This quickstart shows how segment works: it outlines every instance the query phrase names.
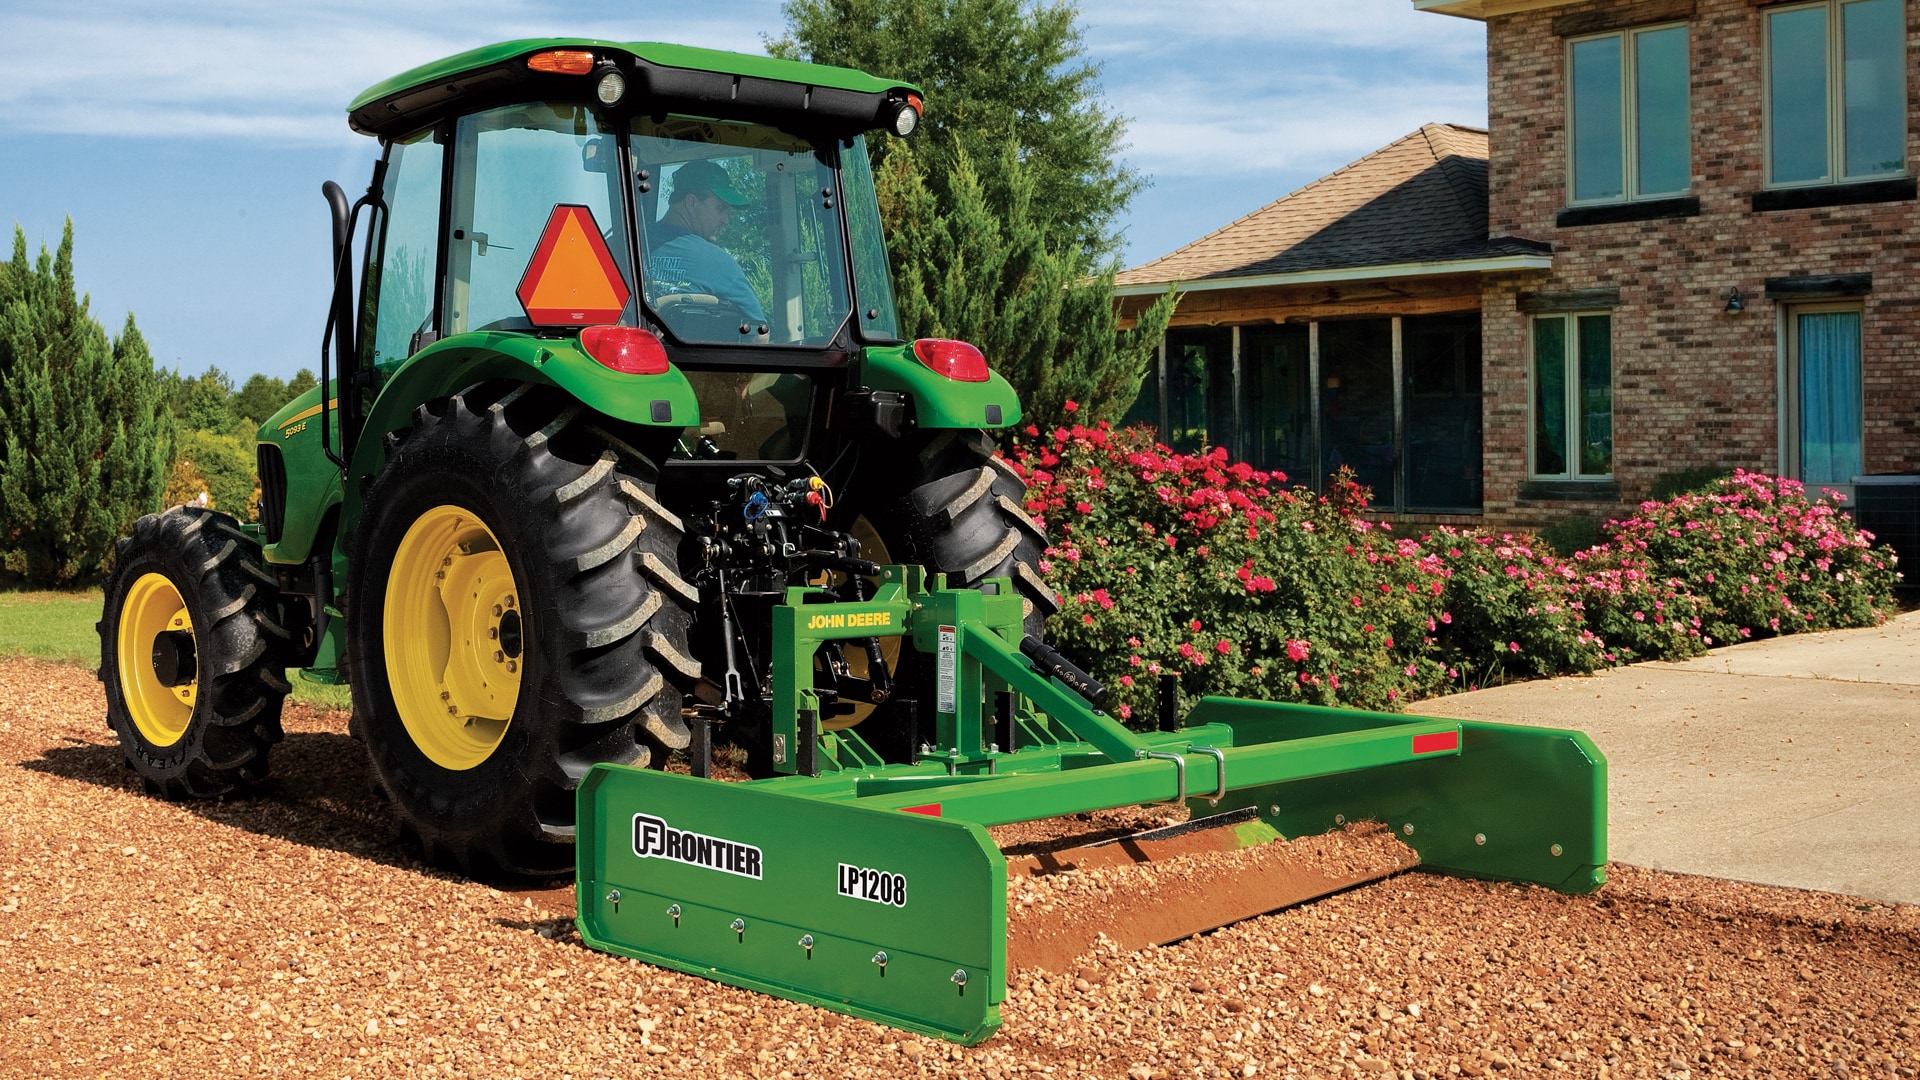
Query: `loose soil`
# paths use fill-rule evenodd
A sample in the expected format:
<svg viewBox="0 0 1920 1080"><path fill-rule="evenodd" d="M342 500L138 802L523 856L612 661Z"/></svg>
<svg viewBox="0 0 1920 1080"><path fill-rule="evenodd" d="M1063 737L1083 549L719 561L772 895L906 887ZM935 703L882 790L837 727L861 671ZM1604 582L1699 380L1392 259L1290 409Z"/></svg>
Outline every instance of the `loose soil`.
<svg viewBox="0 0 1920 1080"><path fill-rule="evenodd" d="M1008 1077L1478 1076L1559 1071L1587 1077L1913 1077L1920 1062L1920 909L1611 866L1609 885L1594 897L1409 873L1168 946L1129 951L1108 940L1060 971L1016 970L1000 1036L966 1049L589 951L578 943L560 893L513 895L422 866L399 847L343 716L291 705L271 784L252 798L212 804L171 804L144 795L106 732L98 683L76 666L0 660L0 1075L23 1076L613 1077L667 1075L786 1077L949 1075ZM1005 831L1003 845L1045 850L1070 834L1118 833L1165 821L1165 811L1136 811Z"/></svg>

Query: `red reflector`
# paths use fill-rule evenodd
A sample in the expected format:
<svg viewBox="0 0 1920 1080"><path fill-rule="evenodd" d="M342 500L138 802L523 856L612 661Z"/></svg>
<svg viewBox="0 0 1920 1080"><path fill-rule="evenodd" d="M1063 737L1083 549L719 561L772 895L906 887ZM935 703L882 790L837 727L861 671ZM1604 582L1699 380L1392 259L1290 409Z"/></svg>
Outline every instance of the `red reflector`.
<svg viewBox="0 0 1920 1080"><path fill-rule="evenodd" d="M669 370L669 361L661 341L652 333L642 328L623 326L593 326L580 331L580 342L588 355L608 369L626 374L645 375L662 374Z"/></svg>
<svg viewBox="0 0 1920 1080"><path fill-rule="evenodd" d="M942 817L941 804L936 803L902 808L903 812L918 814L933 817Z"/></svg>
<svg viewBox="0 0 1920 1080"><path fill-rule="evenodd" d="M548 73L578 75L590 73L594 66L594 56L591 52L574 50L554 50L534 54L527 59L527 65L531 70Z"/></svg>
<svg viewBox="0 0 1920 1080"><path fill-rule="evenodd" d="M917 94L909 93L906 99L908 104L918 113L924 114L923 103L921 96Z"/></svg>
<svg viewBox="0 0 1920 1080"><path fill-rule="evenodd" d="M1457 750L1459 746L1459 734L1456 730L1413 736L1412 741L1412 751L1415 755L1438 752Z"/></svg>
<svg viewBox="0 0 1920 1080"><path fill-rule="evenodd" d="M946 339L919 339L913 343L913 351L917 359L926 367L956 381L984 382L989 380L989 369L984 356L978 348L968 342Z"/></svg>

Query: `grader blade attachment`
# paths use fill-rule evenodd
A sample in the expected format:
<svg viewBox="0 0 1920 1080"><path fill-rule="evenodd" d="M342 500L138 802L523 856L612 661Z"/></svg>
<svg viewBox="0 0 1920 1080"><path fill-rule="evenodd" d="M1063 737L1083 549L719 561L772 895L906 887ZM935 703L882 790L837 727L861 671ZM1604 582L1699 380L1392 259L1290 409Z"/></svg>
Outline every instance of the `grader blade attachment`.
<svg viewBox="0 0 1920 1080"><path fill-rule="evenodd" d="M1094 947L1102 935L1127 951L1169 943L1382 879L1417 865L1417 855L1378 823L1351 826L1332 844L1319 843L1320 837L1288 842L1251 807L1078 848L1008 858L1014 915L1009 920L1009 964L1014 968L1038 967L1057 972L1068 971L1073 960ZM1020 879L1137 867L1139 874L1120 874L1112 887L1074 896L1073 902L1030 912L1024 905ZM1182 862L1163 874L1173 860Z"/></svg>
<svg viewBox="0 0 1920 1080"><path fill-rule="evenodd" d="M1062 970L1103 934L1127 948L1172 941L1410 868L1538 883L1565 892L1591 892L1605 882L1605 760L1579 732L1221 698L1201 699L1173 731L1134 732L1094 707L1070 681L1040 670L1022 650L1021 599L1004 580L979 591L926 587L918 568L891 566L874 598L857 604L808 603L808 589L791 589L774 617L774 777L740 784L597 765L579 788L579 927L590 946L962 1043L979 1042L997 1028L1010 961ZM899 634L936 661L933 735L907 762L886 762L852 730L822 731L812 660L824 643L876 634ZM1152 803L1185 804L1192 824L1008 863L984 827ZM1121 883L1050 890L1046 875L1077 886L1071 875L1120 877ZM1017 882L1009 918L1008 873Z"/></svg>
<svg viewBox="0 0 1920 1080"><path fill-rule="evenodd" d="M757 785L724 783L619 766L598 765L582 783L578 838L578 925L588 946L725 983L811 1004L969 1045L996 1030L1005 986L1005 860L979 825L780 794Z"/></svg>

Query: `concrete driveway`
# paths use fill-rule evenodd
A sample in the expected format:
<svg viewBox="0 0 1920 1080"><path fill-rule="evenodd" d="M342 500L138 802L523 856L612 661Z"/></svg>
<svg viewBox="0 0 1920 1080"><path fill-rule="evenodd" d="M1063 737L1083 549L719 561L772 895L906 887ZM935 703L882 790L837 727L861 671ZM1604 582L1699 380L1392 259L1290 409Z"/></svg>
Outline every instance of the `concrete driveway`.
<svg viewBox="0 0 1920 1080"><path fill-rule="evenodd" d="M1596 674L1510 685L1419 703L1415 711L1436 716L1584 729L1609 759L1610 858L1648 868L1848 894L1885 902L1920 903L1920 610L1874 628L1792 636L1725 647L1683 663L1650 662Z"/></svg>

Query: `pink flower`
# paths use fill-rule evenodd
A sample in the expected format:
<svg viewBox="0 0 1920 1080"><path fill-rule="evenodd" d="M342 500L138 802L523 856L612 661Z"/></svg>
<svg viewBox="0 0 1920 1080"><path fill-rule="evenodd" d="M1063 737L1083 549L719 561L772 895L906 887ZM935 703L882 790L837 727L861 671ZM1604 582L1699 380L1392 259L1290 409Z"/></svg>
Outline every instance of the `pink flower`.
<svg viewBox="0 0 1920 1080"><path fill-rule="evenodd" d="M1509 651L1512 653L1517 653L1520 651L1520 647L1516 641L1509 641Z"/></svg>
<svg viewBox="0 0 1920 1080"><path fill-rule="evenodd" d="M1190 620L1189 627L1192 633L1199 633L1202 628L1202 623L1199 619Z"/></svg>
<svg viewBox="0 0 1920 1080"><path fill-rule="evenodd" d="M1070 413L1077 412L1080 406L1074 401L1068 398L1063 405L1063 411Z"/></svg>
<svg viewBox="0 0 1920 1080"><path fill-rule="evenodd" d="M1289 659L1298 662L1306 660L1309 654L1310 647L1308 642L1304 640L1290 639L1287 643L1286 652Z"/></svg>
<svg viewBox="0 0 1920 1080"><path fill-rule="evenodd" d="M1220 639L1215 646L1216 651L1222 655L1226 655L1230 653L1233 647L1231 641L1224 639Z"/></svg>

